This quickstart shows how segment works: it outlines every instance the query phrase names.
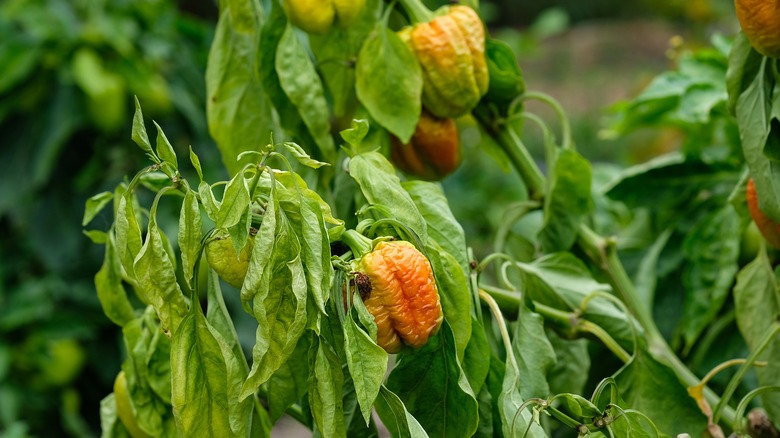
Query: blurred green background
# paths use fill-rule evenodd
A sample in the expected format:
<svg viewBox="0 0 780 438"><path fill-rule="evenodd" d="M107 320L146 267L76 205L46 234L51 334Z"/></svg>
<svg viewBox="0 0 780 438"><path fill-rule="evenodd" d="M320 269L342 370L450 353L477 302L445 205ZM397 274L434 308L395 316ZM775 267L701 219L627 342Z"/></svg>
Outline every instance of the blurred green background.
<svg viewBox="0 0 780 438"><path fill-rule="evenodd" d="M98 402L108 393L121 363L123 346L117 329L104 317L94 291L93 276L102 263L102 253L82 232L81 220L85 201L93 194L112 188L145 165L145 158L129 138L134 94L140 99L146 115L161 124L175 148L183 154L191 144L200 156L207 175L222 177L221 160L206 127L204 71L217 13L216 1L175 2L168 0L5 0L0 3L0 278L0 437L100 436ZM732 35L737 28L731 0L611 0L522 2L515 0L481 1L483 12L492 34L515 47L530 90L544 91L559 99L570 115L576 141L585 157L603 163L633 164L679 147L680 135L673 130L639 132L616 139L603 134L610 105L637 94L656 74L671 67L681 51L706 45L714 32ZM516 200L522 188L517 180L479 149L479 133L466 121L462 130L466 161L443 185L478 257L487 253L502 210L485 211L484 193L490 189L496 206ZM529 128L526 143L541 157L541 137ZM109 221L98 218L89 228L106 229Z"/></svg>

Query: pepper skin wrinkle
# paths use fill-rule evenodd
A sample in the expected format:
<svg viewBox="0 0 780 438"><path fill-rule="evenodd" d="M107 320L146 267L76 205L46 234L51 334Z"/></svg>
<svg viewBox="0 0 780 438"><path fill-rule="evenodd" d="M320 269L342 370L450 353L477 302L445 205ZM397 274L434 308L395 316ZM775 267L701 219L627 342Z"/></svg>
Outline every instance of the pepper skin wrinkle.
<svg viewBox="0 0 780 438"><path fill-rule="evenodd" d="M378 329L376 342L389 353L398 353L404 344L416 348L423 346L438 329L443 319L439 296L430 263L411 243L402 241L380 242L371 253L364 256L360 262L360 270L370 278L372 288L369 296L365 301L366 307L374 317Z"/></svg>
<svg viewBox="0 0 780 438"><path fill-rule="evenodd" d="M735 5L736 13L743 31L754 48L763 55L777 58L780 57L780 0L735 0Z"/></svg>

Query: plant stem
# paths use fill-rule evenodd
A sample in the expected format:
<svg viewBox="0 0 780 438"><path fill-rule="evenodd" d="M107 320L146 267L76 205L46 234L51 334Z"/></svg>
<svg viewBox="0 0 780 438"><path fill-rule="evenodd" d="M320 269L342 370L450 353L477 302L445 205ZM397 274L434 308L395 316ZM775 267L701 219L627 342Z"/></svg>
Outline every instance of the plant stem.
<svg viewBox="0 0 780 438"><path fill-rule="evenodd" d="M419 0L399 0L399 1L409 16L413 24L428 22L434 17L434 13L430 10Z"/></svg>
<svg viewBox="0 0 780 438"><path fill-rule="evenodd" d="M577 324L576 329L583 332L592 334L597 338L616 356L624 363L626 363L631 359L631 355L622 348L609 334L609 333L600 326L588 320L579 320Z"/></svg>
<svg viewBox="0 0 780 438"><path fill-rule="evenodd" d="M615 292L623 301L642 327L647 338L649 352L655 359L668 366L674 371L680 381L687 386L696 386L700 381L676 355L661 334L654 321L650 309L643 305L630 278L626 272L618 256L614 240L602 237L584 224L580 226L577 244L587 256L608 278ZM536 200L544 199L546 182L539 168L526 149L524 145L512 128L502 123L498 123L481 113L475 111L474 115L487 133L492 136L509 158L528 188L530 198ZM729 426L734 425L735 411L726 405L723 409L723 420ZM713 391L705 387L704 396L711 405L719 405L720 399Z"/></svg>

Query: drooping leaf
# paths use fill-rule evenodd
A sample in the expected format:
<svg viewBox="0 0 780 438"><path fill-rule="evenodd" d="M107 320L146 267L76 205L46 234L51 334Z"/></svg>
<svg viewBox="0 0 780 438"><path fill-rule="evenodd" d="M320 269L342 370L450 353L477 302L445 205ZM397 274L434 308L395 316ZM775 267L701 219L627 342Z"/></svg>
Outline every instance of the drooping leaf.
<svg viewBox="0 0 780 438"><path fill-rule="evenodd" d="M407 410L400 398L383 385L380 388L379 395L376 401L376 410L384 425L386 426L393 437L402 438L427 438L428 435L416 419Z"/></svg>
<svg viewBox="0 0 780 438"><path fill-rule="evenodd" d="M321 80L306 50L297 37L291 24L288 24L279 41L275 58L275 66L279 82L287 97L297 109L300 116L319 149L320 156L327 162L333 162L335 158L335 146L330 133L330 115Z"/></svg>
<svg viewBox="0 0 780 438"><path fill-rule="evenodd" d="M257 149L266 142L275 126L272 107L266 95L267 91L256 73L259 65L259 48L262 47L260 33L263 20L263 12L259 2L250 0L229 0L221 3L220 15L208 60L206 72L207 110L209 131L219 147L225 165L232 175L242 168L243 163L234 160L241 151Z"/></svg>
<svg viewBox="0 0 780 438"><path fill-rule="evenodd" d="M233 434L230 424L228 401L228 370L219 343L207 321L198 303L194 303L176 331L171 341L172 405L179 435L186 436L229 436Z"/></svg>
<svg viewBox="0 0 780 438"><path fill-rule="evenodd" d="M82 226L86 226L107 204L113 200L113 193L106 191L90 197L86 202L84 214L82 221Z"/></svg>
<svg viewBox="0 0 780 438"><path fill-rule="evenodd" d="M347 316L344 326L344 333L345 349L348 368L353 381L356 395L365 423L369 423L372 407L379 391L387 369L388 361L388 354L372 340L368 334L359 328L351 316Z"/></svg>
<svg viewBox="0 0 780 438"><path fill-rule="evenodd" d="M133 267L135 258L141 250L142 244L141 232L137 221L132 199L132 194L126 193L119 198L115 222L116 224L115 229L117 248L117 253L124 269L127 274L131 279L135 278L135 272Z"/></svg>
<svg viewBox="0 0 780 438"><path fill-rule="evenodd" d="M284 142L283 145L292 156L301 164L314 169L317 169L323 166L329 165L329 163L318 161L311 158L309 154L307 154L303 148L297 144L293 142Z"/></svg>
<svg viewBox="0 0 780 438"><path fill-rule="evenodd" d="M356 68L356 90L358 98L377 122L400 139L404 143L408 142L415 130L421 112L422 76L420 65L411 51L396 33L387 28L385 23L379 22L365 41L358 56Z"/></svg>
<svg viewBox="0 0 780 438"><path fill-rule="evenodd" d="M122 326L134 318L134 310L128 299L125 289L122 283L121 269L119 259L116 251L113 237L109 236L106 242L104 261L102 267L95 276L95 283L96 291L104 313L111 321L120 326Z"/></svg>
<svg viewBox="0 0 780 438"><path fill-rule="evenodd" d="M194 274L194 267L201 254L201 241L202 237L201 222L201 215L198 202L193 191L188 190L184 198L182 205L179 219L178 240L179 248L181 252L183 276L186 284L192 287L192 279Z"/></svg>
<svg viewBox="0 0 780 438"><path fill-rule="evenodd" d="M381 207L403 224L409 227L424 243L427 238L427 227L425 221L410 196L403 188L392 164L383 156L377 152L367 152L352 157L349 161L349 173L357 183L370 205Z"/></svg>
<svg viewBox="0 0 780 438"><path fill-rule="evenodd" d="M272 422L276 422L292 404L301 401L308 389L309 367L309 350L311 343L310 337L304 334L299 340L291 356L271 377L268 382L268 400L270 418Z"/></svg>
<svg viewBox="0 0 780 438"><path fill-rule="evenodd" d="M780 314L780 292L776 272L773 272L770 262L765 251L760 251L756 258L742 269L737 276L737 283L734 289L734 298L737 323L740 332L751 350L756 348ZM756 369L760 385L775 385L780 379L780 338L776 338L758 359L767 361L767 366ZM763 405L772 419L777 423L780 419L780 394L773 392L762 394Z"/></svg>
<svg viewBox="0 0 780 438"><path fill-rule="evenodd" d="M429 339L426 345L413 353L399 357L397 364L388 378L387 387L400 398L410 413L418 420L430 437L470 437L476 429L478 420L478 405L467 379L457 359L453 336L448 324L445 321L437 335Z"/></svg>
<svg viewBox="0 0 780 438"><path fill-rule="evenodd" d="M216 219L216 228L230 228L241 222L245 217L246 212L250 205L251 198L247 184L243 174L239 173L232 177L226 187Z"/></svg>
<svg viewBox="0 0 780 438"><path fill-rule="evenodd" d="M551 344L546 335L544 328L544 322L542 317L521 303L512 339L512 345L518 367L520 384L520 393L523 399L536 398L546 399L549 394L549 386L547 380L547 372L556 364L556 355Z"/></svg>
<svg viewBox="0 0 780 438"><path fill-rule="evenodd" d="M307 288L306 277L301 257L301 245L297 235L273 191L271 191L268 203L261 227L257 234L248 270L241 292L242 300L257 320L256 342L253 351L253 366L241 392L242 400L255 392L258 387L269 379L273 374L290 356L305 328L307 320Z"/></svg>
<svg viewBox="0 0 780 438"><path fill-rule="evenodd" d="M593 208L593 202L591 198L591 174L590 163L575 151L571 149L566 149L559 152L550 176L548 194L545 198L544 213L544 225L539 236L543 251L548 252L567 250L574 244L577 237L580 225Z"/></svg>
<svg viewBox="0 0 780 438"><path fill-rule="evenodd" d="M686 293L683 317L680 328L686 345L689 349L705 328L712 323L723 305L731 289L738 267L741 233L740 220L735 210L728 204L715 211L696 225L688 235L684 245L687 262L684 269L683 277Z"/></svg>
<svg viewBox="0 0 780 438"><path fill-rule="evenodd" d="M338 438L346 436L346 428L343 408L342 393L342 388L344 380L341 363L337 355L321 338L318 342L313 342L310 352L309 366L311 371L309 381L309 401L315 424L322 436Z"/></svg>

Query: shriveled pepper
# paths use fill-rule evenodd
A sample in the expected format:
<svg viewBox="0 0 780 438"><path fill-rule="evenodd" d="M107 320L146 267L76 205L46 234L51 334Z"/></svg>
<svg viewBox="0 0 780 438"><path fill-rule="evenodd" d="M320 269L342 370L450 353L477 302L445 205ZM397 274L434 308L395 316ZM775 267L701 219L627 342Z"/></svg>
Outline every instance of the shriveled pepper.
<svg viewBox="0 0 780 438"><path fill-rule="evenodd" d="M254 244L254 234L250 232L247 243L237 256L233 244L233 240L226 230L220 230L214 234L210 240L206 243L205 251L207 260L209 264L225 282L236 288L240 289L246 276Z"/></svg>
<svg viewBox="0 0 780 438"><path fill-rule="evenodd" d="M477 13L469 7L460 5L442 7L431 20L401 29L398 34L411 49L420 63L423 74L422 104L433 114L443 118L454 118L464 115L476 106L480 99L488 91L489 79L485 57L485 35L483 25ZM405 6L421 11L419 3L413 0L404 1ZM424 11L416 16L426 16Z"/></svg>
<svg viewBox="0 0 780 438"><path fill-rule="evenodd" d="M335 21L340 25L345 27L351 25L362 10L365 4L365 0L284 0L283 5L286 14L288 18L293 24L306 32L314 34L324 34L328 32Z"/></svg>
<svg viewBox="0 0 780 438"><path fill-rule="evenodd" d="M370 250L371 241L353 230L347 230L344 235L345 241L358 252L369 250L353 263L358 289L367 309L374 317L377 328L377 343L389 353L398 353L405 344L413 348L418 348L426 344L429 338L437 332L443 319L438 291L430 263L411 243L404 241L381 241Z"/></svg>
<svg viewBox="0 0 780 438"><path fill-rule="evenodd" d="M461 154L458 129L454 119L448 118L438 118L423 110L414 134L409 143L404 144L396 137L391 135L391 161L404 172L426 180L440 180L456 170L460 164Z"/></svg>
<svg viewBox="0 0 780 438"><path fill-rule="evenodd" d="M743 31L754 48L763 55L773 57L780 57L780 9L776 0L735 0L736 13Z"/></svg>
<svg viewBox="0 0 780 438"><path fill-rule="evenodd" d="M780 225L774 222L759 209L757 192L752 178L748 181L746 193L746 198L749 211L757 227L765 239L775 248L780 249Z"/></svg>

